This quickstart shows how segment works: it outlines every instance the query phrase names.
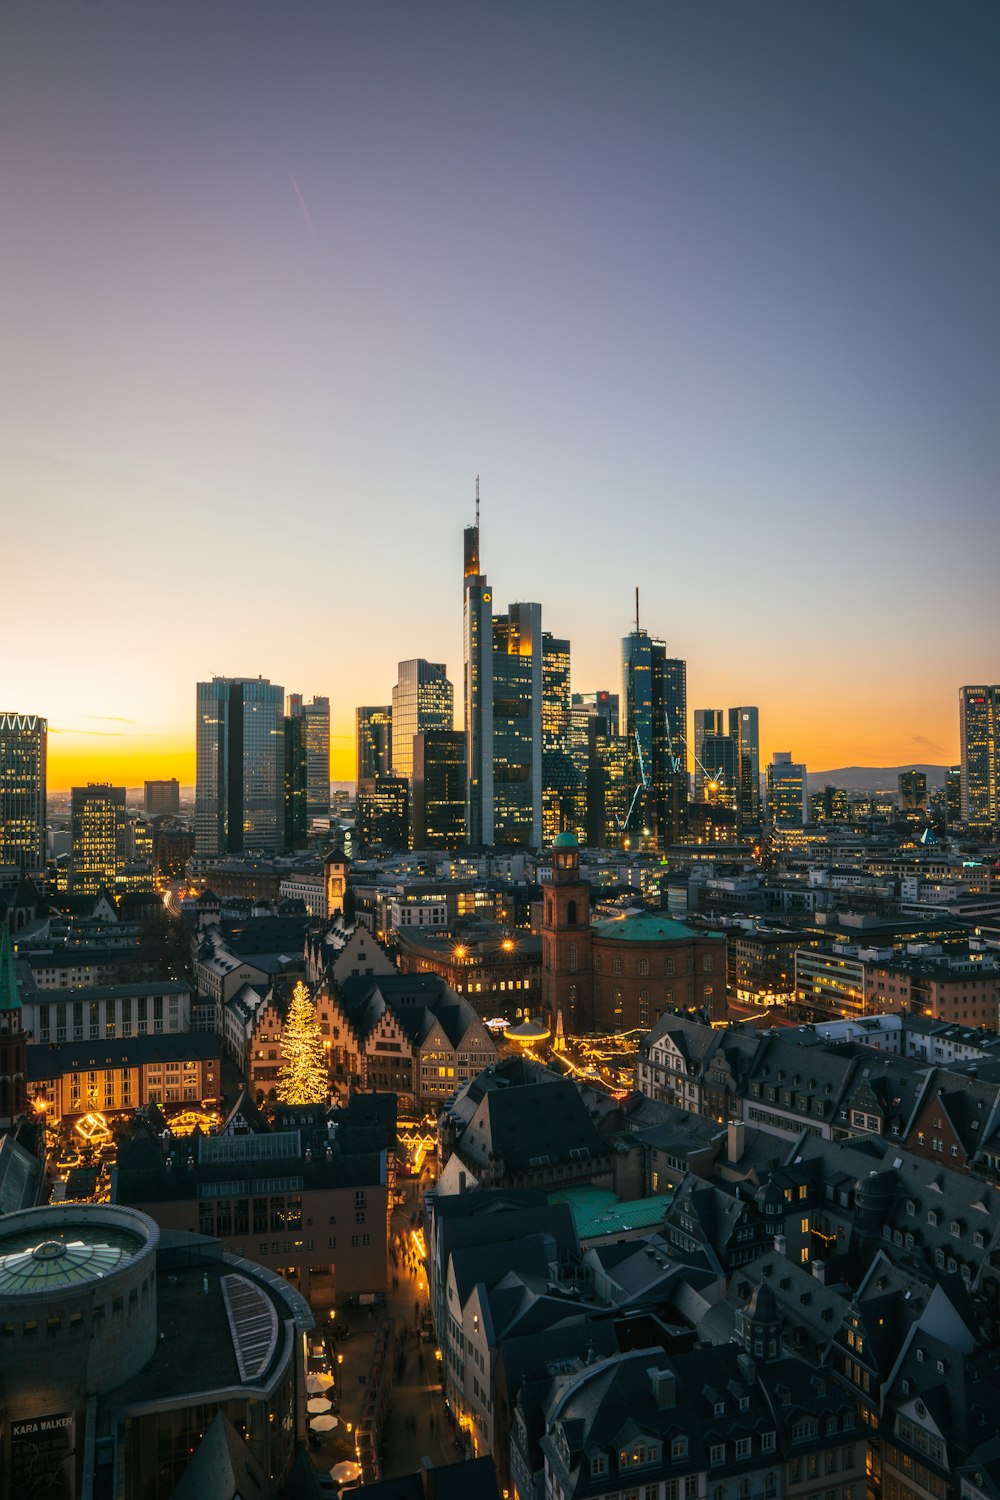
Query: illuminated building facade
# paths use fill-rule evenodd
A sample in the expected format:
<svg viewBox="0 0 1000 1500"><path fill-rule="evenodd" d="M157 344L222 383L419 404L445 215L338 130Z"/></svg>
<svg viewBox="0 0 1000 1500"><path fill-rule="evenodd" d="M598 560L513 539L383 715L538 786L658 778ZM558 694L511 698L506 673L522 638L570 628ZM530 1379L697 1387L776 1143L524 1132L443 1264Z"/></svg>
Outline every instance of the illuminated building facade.
<svg viewBox="0 0 1000 1500"><path fill-rule="evenodd" d="M390 775L392 762L392 705L379 706L365 706L356 708L357 776L358 780Z"/></svg>
<svg viewBox="0 0 1000 1500"><path fill-rule="evenodd" d="M624 834L630 844L660 849L679 839L684 831L688 799L686 662L667 656L665 643L649 636L645 630L637 629L622 640L622 663L623 681L620 725L626 753L626 810Z"/></svg>
<svg viewBox="0 0 1000 1500"><path fill-rule="evenodd" d="M771 764L767 769L769 815L776 825L788 827L802 827L806 817L807 774L805 764L792 762L791 752L775 752Z"/></svg>
<svg viewBox="0 0 1000 1500"><path fill-rule="evenodd" d="M965 686L960 690L961 819L971 829L987 833L994 829L1000 820L1000 685L986 686Z"/></svg>
<svg viewBox="0 0 1000 1500"><path fill-rule="evenodd" d="M356 836L361 848L380 848L390 850L403 850L409 846L409 810L410 788L406 778L377 776L359 781L356 811Z"/></svg>
<svg viewBox="0 0 1000 1500"><path fill-rule="evenodd" d="M575 829L579 824L582 783L572 753L571 717L572 709L570 666L570 642L545 632L542 638L542 706L543 844L549 847L557 834L566 829Z"/></svg>
<svg viewBox="0 0 1000 1500"><path fill-rule="evenodd" d="M505 615L492 615L492 589L480 570L479 523L465 530L463 664L467 769L466 842L475 845L509 847L542 845L542 657L541 605L534 603L513 604Z"/></svg>
<svg viewBox="0 0 1000 1500"><path fill-rule="evenodd" d="M423 659L414 659L398 663L398 679L392 693L392 775L409 779L413 774L414 736L429 731L452 731L454 727L454 692L444 664L429 662Z"/></svg>
<svg viewBox="0 0 1000 1500"><path fill-rule="evenodd" d="M84 787L73 787L71 795L72 839L72 890L78 894L95 894L105 886L113 890L120 880L129 856L126 820L126 788L92 783Z"/></svg>
<svg viewBox="0 0 1000 1500"><path fill-rule="evenodd" d="M951 827L960 822L962 814L961 807L961 788L962 784L961 763L948 768L945 781L945 805L947 826Z"/></svg>
<svg viewBox="0 0 1000 1500"><path fill-rule="evenodd" d="M761 818L759 734L759 710L753 706L738 706L728 711L728 731L734 742L738 783L737 802L737 820L739 829L759 826Z"/></svg>
<svg viewBox="0 0 1000 1500"><path fill-rule="evenodd" d="M720 731L703 735L701 746L702 773L700 801L735 811L737 806L738 788L736 746L732 737L721 732L721 711L718 716Z"/></svg>
<svg viewBox="0 0 1000 1500"><path fill-rule="evenodd" d="M692 715L693 733L694 779L694 801L699 802L704 800L704 782L712 776L706 773L705 741L707 736L721 736L723 732L723 710L711 709L695 709Z"/></svg>
<svg viewBox="0 0 1000 1500"><path fill-rule="evenodd" d="M217 677L197 685L196 763L196 850L199 855L215 856L246 851L279 852L284 840L285 779L284 774L284 689L262 678L250 679Z"/></svg>
<svg viewBox="0 0 1000 1500"><path fill-rule="evenodd" d="M0 716L0 864L15 865L25 874L38 873L46 867L46 808L47 720L37 715L2 712Z"/></svg>
<svg viewBox="0 0 1000 1500"><path fill-rule="evenodd" d="M811 794L809 799L810 815L810 823L827 823L832 822L845 823L850 821L850 804L847 790L828 785L821 790Z"/></svg>
<svg viewBox="0 0 1000 1500"><path fill-rule="evenodd" d="M330 810L330 705L328 697L315 697L307 704L301 694L289 694L288 715L303 720L302 738L305 755L305 806L307 827L316 819L328 819Z"/></svg>
<svg viewBox="0 0 1000 1500"><path fill-rule="evenodd" d="M927 779L924 773L912 769L899 774L898 781L899 805L903 812L925 812L927 807Z"/></svg>
<svg viewBox="0 0 1000 1500"><path fill-rule="evenodd" d="M437 730L418 733L413 739L411 846L415 849L457 849L465 843L466 775L465 735L461 731Z"/></svg>
<svg viewBox="0 0 1000 1500"><path fill-rule="evenodd" d="M577 833L587 847L616 847L621 843L623 822L626 808L623 804L626 769L626 743L619 732L619 694L602 691L573 695L571 713L571 749L578 778L578 800Z"/></svg>

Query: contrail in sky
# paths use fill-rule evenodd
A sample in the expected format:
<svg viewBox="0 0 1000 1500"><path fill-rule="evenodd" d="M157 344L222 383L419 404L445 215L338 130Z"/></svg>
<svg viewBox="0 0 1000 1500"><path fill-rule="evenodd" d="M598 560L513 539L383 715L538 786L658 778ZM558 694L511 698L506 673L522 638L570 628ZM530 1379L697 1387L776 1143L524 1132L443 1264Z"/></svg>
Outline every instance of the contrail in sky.
<svg viewBox="0 0 1000 1500"><path fill-rule="evenodd" d="M289 174L290 180L308 226L313 240L317 248L321 248L317 233L301 190L294 176Z"/></svg>

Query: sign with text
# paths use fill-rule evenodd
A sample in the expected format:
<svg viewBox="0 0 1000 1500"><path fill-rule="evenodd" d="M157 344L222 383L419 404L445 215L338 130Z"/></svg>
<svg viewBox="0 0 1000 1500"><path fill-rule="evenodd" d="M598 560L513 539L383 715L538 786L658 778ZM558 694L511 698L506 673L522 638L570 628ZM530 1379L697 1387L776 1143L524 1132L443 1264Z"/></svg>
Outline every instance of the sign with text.
<svg viewBox="0 0 1000 1500"><path fill-rule="evenodd" d="M16 1495L19 1500L75 1500L75 1413L61 1413L11 1423L10 1461L11 1495Z"/></svg>

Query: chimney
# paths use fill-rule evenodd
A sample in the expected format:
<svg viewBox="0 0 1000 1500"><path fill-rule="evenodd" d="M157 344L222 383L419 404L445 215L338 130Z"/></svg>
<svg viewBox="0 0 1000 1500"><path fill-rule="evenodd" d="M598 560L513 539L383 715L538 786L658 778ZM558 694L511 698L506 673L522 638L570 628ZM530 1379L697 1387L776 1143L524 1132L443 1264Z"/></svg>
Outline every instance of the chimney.
<svg viewBox="0 0 1000 1500"><path fill-rule="evenodd" d="M728 1160L732 1165L739 1161L745 1149L745 1124L741 1121L729 1121L727 1125L727 1154Z"/></svg>
<svg viewBox="0 0 1000 1500"><path fill-rule="evenodd" d="M464 1193L466 1189L466 1173L463 1171L459 1171L459 1194Z"/></svg>
<svg viewBox="0 0 1000 1500"><path fill-rule="evenodd" d="M676 1406L676 1378L674 1372L668 1369L661 1370L654 1368L649 1368L646 1372L651 1382L653 1396L658 1410L666 1410Z"/></svg>
<svg viewBox="0 0 1000 1500"><path fill-rule="evenodd" d="M816 1259L811 1262L812 1274L818 1281L821 1285L826 1285L826 1269L825 1262L821 1259Z"/></svg>
<svg viewBox="0 0 1000 1500"><path fill-rule="evenodd" d="M787 1240L785 1234L778 1234L774 1236L774 1248L777 1253L783 1256L787 1256Z"/></svg>
<svg viewBox="0 0 1000 1500"><path fill-rule="evenodd" d="M421 1485L421 1492L422 1500L433 1500L435 1489L433 1460L425 1455L420 1458L420 1466L418 1471Z"/></svg>

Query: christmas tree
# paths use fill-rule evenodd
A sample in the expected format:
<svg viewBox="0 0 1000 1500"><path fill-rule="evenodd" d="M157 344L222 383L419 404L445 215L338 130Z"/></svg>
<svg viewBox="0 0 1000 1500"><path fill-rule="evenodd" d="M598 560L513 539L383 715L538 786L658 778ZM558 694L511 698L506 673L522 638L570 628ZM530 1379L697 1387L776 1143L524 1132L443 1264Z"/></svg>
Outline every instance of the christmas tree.
<svg viewBox="0 0 1000 1500"><path fill-rule="evenodd" d="M281 1103L296 1105L326 1102L328 1095L328 1069L316 1010L306 985L300 981L294 988L282 1034L283 1062L278 1074L277 1095Z"/></svg>

